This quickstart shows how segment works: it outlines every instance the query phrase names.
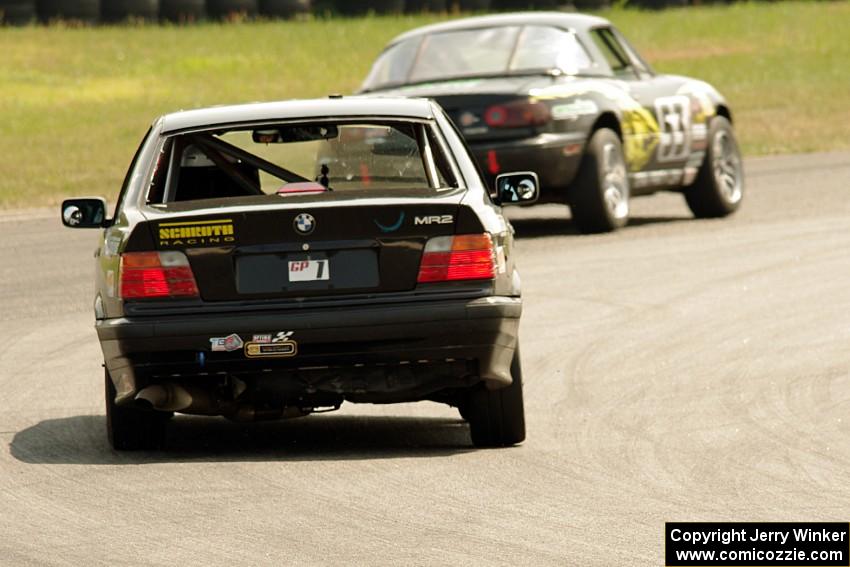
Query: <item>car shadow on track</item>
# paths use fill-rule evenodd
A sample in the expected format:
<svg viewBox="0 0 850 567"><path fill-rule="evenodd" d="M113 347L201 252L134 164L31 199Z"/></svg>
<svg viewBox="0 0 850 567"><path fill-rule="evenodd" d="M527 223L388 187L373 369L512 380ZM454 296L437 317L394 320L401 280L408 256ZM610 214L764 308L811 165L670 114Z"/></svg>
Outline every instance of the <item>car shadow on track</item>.
<svg viewBox="0 0 850 567"><path fill-rule="evenodd" d="M510 221L516 231L516 238L521 239L530 239L555 236L584 236L569 218L543 218L515 218ZM685 221L694 222L693 217L659 216L632 217L624 230L635 227L657 224L665 224L676 223Z"/></svg>
<svg viewBox="0 0 850 567"><path fill-rule="evenodd" d="M105 416L86 415L43 421L17 433L10 444L11 454L20 461L37 464L138 464L168 462L192 462L362 460L374 459L448 456L473 450L469 437L468 426L458 418L424 418L372 416L313 416L293 420L243 424L232 423L222 418L209 418L178 416L169 422L167 442L163 450L146 452L115 452L108 445L105 432Z"/></svg>

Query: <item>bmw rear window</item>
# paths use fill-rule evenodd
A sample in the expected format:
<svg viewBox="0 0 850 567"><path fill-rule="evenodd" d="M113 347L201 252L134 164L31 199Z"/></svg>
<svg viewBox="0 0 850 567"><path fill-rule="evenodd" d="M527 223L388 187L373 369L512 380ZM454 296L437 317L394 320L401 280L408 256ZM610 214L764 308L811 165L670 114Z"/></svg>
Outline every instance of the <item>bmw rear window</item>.
<svg viewBox="0 0 850 567"><path fill-rule="evenodd" d="M163 146L151 183L147 201L152 204L205 199L270 195L283 195L371 189L396 189L431 191L458 186L451 164L431 126L420 122L358 120L322 121L233 127L175 135L168 138Z"/></svg>

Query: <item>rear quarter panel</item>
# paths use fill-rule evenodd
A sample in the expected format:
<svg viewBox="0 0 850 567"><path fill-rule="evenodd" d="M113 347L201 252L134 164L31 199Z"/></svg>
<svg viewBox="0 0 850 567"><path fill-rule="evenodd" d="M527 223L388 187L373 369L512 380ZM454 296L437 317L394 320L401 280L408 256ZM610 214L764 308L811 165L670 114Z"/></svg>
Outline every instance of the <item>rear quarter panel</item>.
<svg viewBox="0 0 850 567"><path fill-rule="evenodd" d="M139 200L144 197L145 184L160 146L161 122L157 121L138 151L138 158L129 173L127 185L121 192L115 214L110 226L103 231L99 245L95 253L96 260L95 315L97 319L119 317L123 315L123 302L119 296L119 280L120 254L127 250L152 250L148 231L144 225L145 218L138 206Z"/></svg>

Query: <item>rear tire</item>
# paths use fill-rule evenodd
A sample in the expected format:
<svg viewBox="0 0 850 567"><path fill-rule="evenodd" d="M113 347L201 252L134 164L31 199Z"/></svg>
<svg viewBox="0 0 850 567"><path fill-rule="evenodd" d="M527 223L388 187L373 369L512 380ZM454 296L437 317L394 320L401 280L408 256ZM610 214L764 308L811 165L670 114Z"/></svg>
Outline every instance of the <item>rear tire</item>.
<svg viewBox="0 0 850 567"><path fill-rule="evenodd" d="M0 0L0 24L19 26L27 25L35 21L36 15L36 6L34 0Z"/></svg>
<svg viewBox="0 0 850 567"><path fill-rule="evenodd" d="M260 0L259 5L259 13L263 16L274 18L291 18L301 14L308 14L311 9L311 0Z"/></svg>
<svg viewBox="0 0 850 567"><path fill-rule="evenodd" d="M594 132L589 142L575 181L570 204L573 219L582 233L597 233L613 231L626 225L629 218L629 185L622 143L616 133L612 129L602 128Z"/></svg>
<svg viewBox="0 0 850 567"><path fill-rule="evenodd" d="M744 176L741 156L731 123L724 116L716 116L711 120L708 136L708 145L705 158L694 183L684 190L685 200L696 218L716 218L730 215L738 209L743 198Z"/></svg>
<svg viewBox="0 0 850 567"><path fill-rule="evenodd" d="M141 20L154 21L158 19L159 13L159 4L158 0L108 0L101 3L101 13L103 21L112 23L119 22L124 22L130 20Z"/></svg>
<svg viewBox="0 0 850 567"><path fill-rule="evenodd" d="M178 23L193 23L203 20L206 14L205 9L205 0L162 0L160 4L160 20Z"/></svg>
<svg viewBox="0 0 850 567"><path fill-rule="evenodd" d="M143 410L138 408L116 406L115 401L116 391L109 373L105 371L106 420L108 440L113 449L120 451L149 450L160 449L164 444L167 420L171 416L167 413Z"/></svg>
<svg viewBox="0 0 850 567"><path fill-rule="evenodd" d="M407 0L405 3L405 13L420 13L424 12L439 13L447 11L447 0Z"/></svg>
<svg viewBox="0 0 850 567"><path fill-rule="evenodd" d="M477 447L504 447L521 443L526 436L521 365L518 348L511 363L511 374L514 380L509 386L496 390L488 390L484 384L480 384L469 392L465 403L460 410L461 415L468 421L473 445Z"/></svg>
<svg viewBox="0 0 850 567"><path fill-rule="evenodd" d="M101 11L101 4L100 0L76 0L72 3L67 0L39 0L36 4L39 18L42 22L47 23L58 21L66 21L93 23L98 21Z"/></svg>
<svg viewBox="0 0 850 567"><path fill-rule="evenodd" d="M491 6L491 0L460 0L459 3L460 10L464 12L481 12L489 10Z"/></svg>
<svg viewBox="0 0 850 567"><path fill-rule="evenodd" d="M258 4L257 0L207 0L207 13L212 19L227 20L243 17L252 18L256 16L258 12Z"/></svg>
<svg viewBox="0 0 850 567"><path fill-rule="evenodd" d="M337 9L339 13L345 16L354 16L363 15L372 12L379 14L385 14L400 13L404 11L405 4L405 0L361 0L357 2L345 1L337 2Z"/></svg>

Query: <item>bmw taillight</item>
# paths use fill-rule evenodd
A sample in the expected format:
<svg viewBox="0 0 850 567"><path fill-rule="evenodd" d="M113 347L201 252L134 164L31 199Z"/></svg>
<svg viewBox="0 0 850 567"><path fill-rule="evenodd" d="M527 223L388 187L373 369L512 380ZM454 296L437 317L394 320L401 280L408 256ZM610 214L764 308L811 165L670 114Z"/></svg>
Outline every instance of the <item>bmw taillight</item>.
<svg viewBox="0 0 850 567"><path fill-rule="evenodd" d="M162 252L136 252L126 253L121 256L120 277L120 296L124 299L167 298L176 297L198 297L199 293L191 267L185 254L178 251L166 251Z"/></svg>
<svg viewBox="0 0 850 567"><path fill-rule="evenodd" d="M541 126L551 121L551 114L548 107L545 103L536 101L518 101L490 106L484 113L484 119L487 125L492 128L509 128Z"/></svg>
<svg viewBox="0 0 850 567"><path fill-rule="evenodd" d="M429 239L426 244L422 257L417 282L424 283L467 280L477 280L492 279L495 274L495 257L492 239L489 234L476 234L470 235L441 236Z"/></svg>

